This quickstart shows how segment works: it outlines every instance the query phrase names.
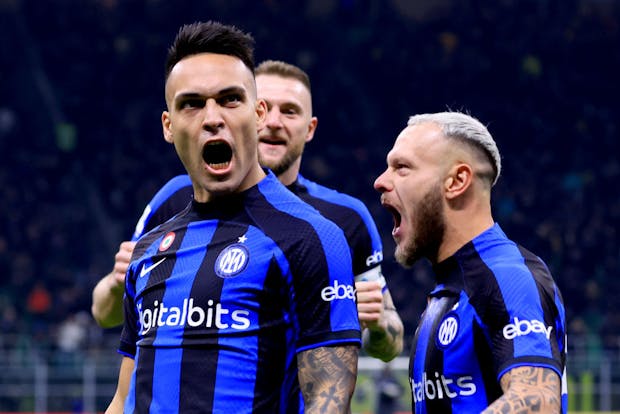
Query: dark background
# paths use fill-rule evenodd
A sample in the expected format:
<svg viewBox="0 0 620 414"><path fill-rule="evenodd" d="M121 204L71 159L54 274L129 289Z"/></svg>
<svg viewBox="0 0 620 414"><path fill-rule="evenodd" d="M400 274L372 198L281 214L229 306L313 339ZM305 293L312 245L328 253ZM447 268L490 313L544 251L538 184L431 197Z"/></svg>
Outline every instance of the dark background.
<svg viewBox="0 0 620 414"><path fill-rule="evenodd" d="M164 108L163 77L165 51L181 24L212 19L235 25L253 34L257 43L256 60L280 59L302 66L312 78L315 114L320 118L317 135L307 148L302 169L303 175L362 199L373 213L384 239L385 271L395 301L406 326L407 348L431 282L426 262L406 271L394 263L391 216L380 207L372 182L385 167L385 157L410 114L450 109L467 111L488 125L502 153L504 169L493 195L494 216L508 235L547 261L565 297L570 335L601 347L617 346L616 333L620 332L619 279L620 164L618 154L620 39L620 2L608 0L386 1L359 0L263 1L67 0L0 0L0 293L0 328L3 333L54 345L59 326L80 314L84 321L96 281L111 270L119 241L129 238L146 202L170 177L184 172L172 148L162 140L160 116ZM91 319L85 324L96 330Z"/></svg>

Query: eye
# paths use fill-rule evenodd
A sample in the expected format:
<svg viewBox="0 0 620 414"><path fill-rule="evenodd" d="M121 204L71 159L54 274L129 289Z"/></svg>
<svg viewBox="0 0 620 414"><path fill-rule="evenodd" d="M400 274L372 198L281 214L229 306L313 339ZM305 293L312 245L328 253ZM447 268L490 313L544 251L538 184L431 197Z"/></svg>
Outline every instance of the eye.
<svg viewBox="0 0 620 414"><path fill-rule="evenodd" d="M409 165L402 163L397 163L394 165L394 169L397 174L401 175L405 175L409 173L410 169Z"/></svg>
<svg viewBox="0 0 620 414"><path fill-rule="evenodd" d="M189 109L200 108L204 107L205 103L205 99L195 98L187 98L189 99L182 100L179 104L179 109Z"/></svg>
<svg viewBox="0 0 620 414"><path fill-rule="evenodd" d="M292 115L290 116L296 115L298 114L298 110L296 108L290 107L283 107L281 111L283 115Z"/></svg>
<svg viewBox="0 0 620 414"><path fill-rule="evenodd" d="M232 94L227 94L223 96L218 99L218 103L223 106L230 107L234 107L243 102L243 97L241 94L235 93L230 93Z"/></svg>

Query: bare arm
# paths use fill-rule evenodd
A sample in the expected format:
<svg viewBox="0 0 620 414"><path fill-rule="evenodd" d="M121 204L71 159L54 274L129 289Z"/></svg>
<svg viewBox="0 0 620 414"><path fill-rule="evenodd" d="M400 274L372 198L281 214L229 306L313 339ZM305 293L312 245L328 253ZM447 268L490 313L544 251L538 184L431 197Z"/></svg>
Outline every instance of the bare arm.
<svg viewBox="0 0 620 414"><path fill-rule="evenodd" d="M123 357L120 368L117 388L114 396L110 404L104 414L122 414L123 412L125 400L128 392L131 377L134 367L134 360L128 357Z"/></svg>
<svg viewBox="0 0 620 414"><path fill-rule="evenodd" d="M359 349L355 346L344 346L342 347L321 347L305 351L298 354L299 381L304 400L306 414L314 414L323 413L328 414L349 413L351 400L355 386L357 374L357 368Z"/></svg>
<svg viewBox="0 0 620 414"><path fill-rule="evenodd" d="M375 281L356 281L358 315L363 328L363 345L366 352L371 356L387 362L393 359L402 352L403 345L404 328L388 289L383 294L380 283Z"/></svg>
<svg viewBox="0 0 620 414"><path fill-rule="evenodd" d="M135 246L135 242L126 241L121 243L118 251L115 256L115 263L112 272L105 276L98 282L93 291L93 300L91 312L96 322L103 328L108 328L120 325L123 321L123 310L122 301L124 290L125 275Z"/></svg>
<svg viewBox="0 0 620 414"><path fill-rule="evenodd" d="M500 414L517 413L521 414L532 413L560 413L561 407L561 385L560 378L556 372L547 368L524 366L515 368L503 375L500 382L504 395L498 399L485 410L483 414Z"/></svg>

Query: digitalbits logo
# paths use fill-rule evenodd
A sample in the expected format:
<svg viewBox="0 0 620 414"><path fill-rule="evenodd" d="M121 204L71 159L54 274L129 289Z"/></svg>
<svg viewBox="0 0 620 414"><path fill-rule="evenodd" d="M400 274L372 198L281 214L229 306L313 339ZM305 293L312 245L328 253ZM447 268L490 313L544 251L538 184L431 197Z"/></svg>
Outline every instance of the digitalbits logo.
<svg viewBox="0 0 620 414"><path fill-rule="evenodd" d="M218 276L222 278L230 278L238 275L246 268L249 261L249 250L243 245L238 243L226 247L218 256L215 263L215 271Z"/></svg>
<svg viewBox="0 0 620 414"><path fill-rule="evenodd" d="M454 340L458 334L459 324L458 318L455 314L451 314L444 318L438 329L436 338L438 347L443 349L450 345Z"/></svg>

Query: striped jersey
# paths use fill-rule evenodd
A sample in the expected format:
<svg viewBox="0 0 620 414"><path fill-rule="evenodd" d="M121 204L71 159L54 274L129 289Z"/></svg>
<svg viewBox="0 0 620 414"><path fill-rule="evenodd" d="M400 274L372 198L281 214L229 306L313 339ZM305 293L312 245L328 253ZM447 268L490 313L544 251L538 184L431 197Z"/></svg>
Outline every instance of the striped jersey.
<svg viewBox="0 0 620 414"><path fill-rule="evenodd" d="M387 289L380 265L383 259L382 242L378 230L370 213L366 207L360 200L348 195L320 185L305 178L299 173L297 180L287 188L307 203L314 207L325 217L339 226L344 232L351 251L353 263L353 272L357 280L379 280L383 285L383 291Z"/></svg>
<svg viewBox="0 0 620 414"><path fill-rule="evenodd" d="M373 218L365 205L359 200L351 196L323 186L307 179L299 174L297 180L287 188L307 203L314 207L325 217L339 226L343 231L349 245L353 262L353 271L357 280L377 280L383 284L384 292L387 288L380 266L383 259L382 241ZM148 204L139 220L132 240L136 240L143 234L169 219L177 213L184 209L191 200L193 192L191 181L188 175L178 175L165 184Z"/></svg>
<svg viewBox="0 0 620 414"><path fill-rule="evenodd" d="M414 336L410 365L410 378L414 413L479 413L503 394L498 380L508 371L519 366L532 366L548 368L556 372L562 379L562 411L566 413L567 400L565 370L566 350L566 333L565 310L560 292L543 261L535 255L508 239L499 226L495 224L456 252L453 256L437 264L433 268L437 284L428 297L428 303Z"/></svg>
<svg viewBox="0 0 620 414"><path fill-rule="evenodd" d="M322 346L361 345L349 249L342 231L292 194L271 173L255 186L239 194L207 203L191 202L186 209L144 236L137 243L126 278L125 319L119 351L136 360L124 412L247 413L303 413L303 405L297 377L296 353Z"/></svg>

